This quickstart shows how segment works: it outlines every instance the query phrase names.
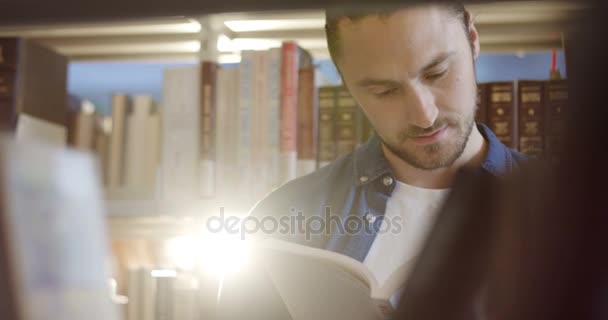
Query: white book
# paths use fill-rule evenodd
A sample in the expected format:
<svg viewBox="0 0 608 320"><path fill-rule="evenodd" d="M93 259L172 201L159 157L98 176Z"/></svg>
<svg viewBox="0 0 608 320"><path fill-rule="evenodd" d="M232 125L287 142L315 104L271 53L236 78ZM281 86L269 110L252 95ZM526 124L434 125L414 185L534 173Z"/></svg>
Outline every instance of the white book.
<svg viewBox="0 0 608 320"><path fill-rule="evenodd" d="M242 279L257 277L259 281L249 281L258 285L260 290L257 297L250 298L253 306L259 296L266 301L271 294L279 297L273 306L265 305L265 309L274 308L278 319L283 312L282 318L298 320L309 319L349 319L354 320L389 319L395 310L399 295L408 275L409 265L405 265L396 271L383 283L378 283L370 270L361 262L347 256L334 252L274 239L267 239L256 244L252 255L253 259L236 281L228 279L225 289L225 301L238 301L239 283ZM240 292L250 292L251 288L240 287ZM261 286L260 280L268 283ZM273 311L264 310L265 314ZM263 275L269 278L263 280Z"/></svg>
<svg viewBox="0 0 608 320"><path fill-rule="evenodd" d="M238 177L237 173L238 169L238 156L239 150L238 146L239 110L239 94L238 90L239 74L239 69L235 68L231 69L218 69L217 108L217 131L216 138L218 171L217 180L218 197L223 198L233 195L234 191L237 186Z"/></svg>
<svg viewBox="0 0 608 320"><path fill-rule="evenodd" d="M268 104L268 112L267 117L268 121L267 132L268 140L267 167L269 171L268 175L271 180L271 187L276 189L280 184L279 168L280 156L280 124L281 118L280 114L281 110L281 70L282 60L281 56L282 48L274 48L270 50L267 76L268 78L268 92L269 97Z"/></svg>
<svg viewBox="0 0 608 320"><path fill-rule="evenodd" d="M239 95L240 99L239 104L238 153L238 168L239 180L237 189L237 193L247 198L251 197L252 187L252 149L252 113L254 94L254 87L253 83L254 75L255 51L243 51L241 54L241 62L239 68Z"/></svg>
<svg viewBox="0 0 608 320"><path fill-rule="evenodd" d="M109 157L108 163L107 180L108 188L113 189L118 188L122 186L124 182L125 148L126 141L125 137L126 117L129 111L130 104L129 97L124 94L116 94L112 96L112 130L110 138Z"/></svg>
<svg viewBox="0 0 608 320"><path fill-rule="evenodd" d="M254 51L253 79L253 102L251 115L252 123L252 141L251 150L252 158L251 163L253 167L252 174L252 196L254 200L262 199L270 189L271 183L269 165L267 157L270 142L267 133L269 122L269 98L268 82L269 60L270 56L268 51Z"/></svg>
<svg viewBox="0 0 608 320"><path fill-rule="evenodd" d="M96 115L94 150L96 155L99 169L103 178L103 182L104 186L107 186L109 156L110 140L112 128L112 119L110 116L106 116Z"/></svg>
<svg viewBox="0 0 608 320"><path fill-rule="evenodd" d="M133 102L131 111L127 116L125 159L125 187L132 191L153 190L155 179L155 171L150 172L152 165L149 163L155 163L157 156L155 149L152 145L149 141L150 140L156 143L156 133L151 132L151 130L156 130L157 125L153 123L154 103L151 96L142 95L133 97ZM153 150L148 149L153 148Z"/></svg>
<svg viewBox="0 0 608 320"><path fill-rule="evenodd" d="M161 190L163 199L170 200L177 200L194 199L198 197L199 141L200 88L200 72L199 66L173 68L165 70L163 84L162 123L162 162L161 169L162 175Z"/></svg>
<svg viewBox="0 0 608 320"><path fill-rule="evenodd" d="M84 100L81 105L81 109L78 113L76 117L75 148L81 150L85 151L89 151L94 150L95 140L95 132L96 122L95 107L90 101Z"/></svg>
<svg viewBox="0 0 608 320"><path fill-rule="evenodd" d="M18 142L0 137L0 189L1 193L0 216L0 267L3 278L10 279L9 287L2 286L0 296L12 296L15 300L10 305L3 303L4 308L8 306L11 310L2 309L3 319L38 320L52 319L73 320L79 319L102 320L118 320L117 307L112 303L108 280L110 276L105 220L100 184L92 155L60 147L52 147L44 144Z"/></svg>

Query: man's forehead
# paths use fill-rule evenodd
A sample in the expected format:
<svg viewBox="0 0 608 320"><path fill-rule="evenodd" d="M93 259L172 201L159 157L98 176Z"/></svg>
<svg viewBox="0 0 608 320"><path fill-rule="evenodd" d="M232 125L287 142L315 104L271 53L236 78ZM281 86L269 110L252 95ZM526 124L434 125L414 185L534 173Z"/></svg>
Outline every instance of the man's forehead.
<svg viewBox="0 0 608 320"><path fill-rule="evenodd" d="M405 71L414 72L438 55L454 50L455 32L454 27L459 25L445 18L444 12L435 8L424 7L402 10L384 19L370 17L352 22L350 26L341 30L341 57L337 63L344 69L354 66L362 72L369 73L371 68L374 73L383 74L394 72L401 74ZM349 69L341 71L349 73Z"/></svg>

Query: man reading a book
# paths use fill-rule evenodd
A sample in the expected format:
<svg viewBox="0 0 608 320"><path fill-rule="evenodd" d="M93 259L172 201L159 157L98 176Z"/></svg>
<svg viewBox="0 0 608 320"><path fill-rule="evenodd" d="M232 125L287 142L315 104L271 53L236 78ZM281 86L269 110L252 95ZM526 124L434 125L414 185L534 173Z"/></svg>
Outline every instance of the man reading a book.
<svg viewBox="0 0 608 320"><path fill-rule="evenodd" d="M459 169L469 167L500 176L516 168L524 159L523 155L504 146L487 126L474 123L477 92L474 62L479 53L479 36L469 12L460 4L442 4L400 8L390 8L374 11L328 11L326 17L326 32L329 50L346 86L374 127L376 134L365 144L346 157L341 158L309 175L287 183L258 204L252 212L252 217L300 217L304 228L285 228L273 236L345 254L364 263L381 283L399 268L413 261Z"/></svg>

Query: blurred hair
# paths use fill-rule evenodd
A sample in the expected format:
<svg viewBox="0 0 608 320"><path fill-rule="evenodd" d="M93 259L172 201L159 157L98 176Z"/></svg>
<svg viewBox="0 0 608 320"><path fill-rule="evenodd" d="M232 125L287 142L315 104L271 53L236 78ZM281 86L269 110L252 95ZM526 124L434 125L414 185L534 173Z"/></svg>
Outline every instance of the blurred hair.
<svg viewBox="0 0 608 320"><path fill-rule="evenodd" d="M351 8L343 7L326 10L326 19L325 30L328 47L331 58L335 64L340 54L339 32L338 28L339 22L343 19L348 19L352 21L356 21L369 16L378 16L382 18L387 17L400 10L407 9L408 6L401 5L399 6L374 6ZM444 3L439 5L445 8L455 17L462 22L466 34L470 41L470 36L468 31L470 18L469 12L465 10L464 5L460 3Z"/></svg>

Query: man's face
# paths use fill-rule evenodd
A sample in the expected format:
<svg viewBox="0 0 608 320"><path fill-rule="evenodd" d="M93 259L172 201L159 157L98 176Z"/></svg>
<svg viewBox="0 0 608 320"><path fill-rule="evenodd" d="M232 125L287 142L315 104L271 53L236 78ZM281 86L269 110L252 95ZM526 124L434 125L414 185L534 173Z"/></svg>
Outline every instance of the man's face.
<svg viewBox="0 0 608 320"><path fill-rule="evenodd" d="M339 57L336 62L346 84L353 96L359 103L386 147L394 154L416 168L431 170L451 165L463 152L473 127L476 104L476 83L471 45L461 20L445 9L438 7L421 7L402 10L386 17L372 16L354 21L344 19L339 26L340 48Z"/></svg>

